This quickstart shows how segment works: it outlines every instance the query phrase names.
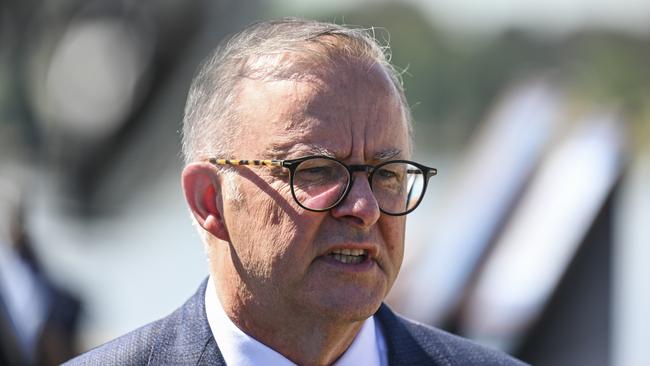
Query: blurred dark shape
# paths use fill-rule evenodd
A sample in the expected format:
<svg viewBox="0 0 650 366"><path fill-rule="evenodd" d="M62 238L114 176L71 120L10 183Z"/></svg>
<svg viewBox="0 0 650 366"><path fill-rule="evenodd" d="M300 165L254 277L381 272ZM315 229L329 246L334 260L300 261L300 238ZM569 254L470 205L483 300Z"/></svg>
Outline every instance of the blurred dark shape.
<svg viewBox="0 0 650 366"><path fill-rule="evenodd" d="M97 187L101 184L113 163L114 157L141 127L142 118L167 82L172 69L183 59L185 49L200 23L201 0L179 1L115 1L95 0L90 2L79 1L66 13L52 19L53 14L43 11L37 16L39 20L31 33L31 43L38 45L29 51L28 57L44 57L40 64L32 64L29 83L37 87L30 94L30 103L36 112L44 147L45 160L56 168L62 178L66 193L70 195L81 213L91 213L98 208L95 202ZM50 26L53 22L58 25L53 30Z"/></svg>
<svg viewBox="0 0 650 366"><path fill-rule="evenodd" d="M25 133L25 139L37 158L55 170L61 180L61 186L69 198L68 204L79 213L89 213L97 209L95 202L97 189L114 163L114 157L142 128L142 116L149 111L167 83L172 72L186 57L184 52L207 16L202 12L205 2L201 0L173 1L158 1L106 0L53 2L51 1L3 1L3 20L9 20L3 27L4 50L12 72L9 77L11 96L7 104L11 114Z"/></svg>
<svg viewBox="0 0 650 366"><path fill-rule="evenodd" d="M585 237L569 268L536 323L522 339L522 343L519 347L518 357L534 365L572 366L577 365L604 366L617 364L612 362L612 330L613 318L612 295L614 291L612 283L612 258L614 244L613 225L614 203L617 197L618 187L615 187L601 208L588 233Z"/></svg>
<svg viewBox="0 0 650 366"><path fill-rule="evenodd" d="M580 247L591 254L593 246L606 245L611 247L611 238L607 235L601 237L590 235L590 227L607 233L610 222L598 221L598 214L607 206L608 200L623 172L623 163L630 152L627 146L626 126L617 115L599 106L585 115L575 112L575 106L568 105L574 109L573 113L565 113L560 136L545 152L528 184L493 243L490 251L476 271L474 281L466 291L465 298L455 320L459 332L493 346L512 351L519 349L523 340L539 326L544 333L553 332L539 319L561 287L571 286L566 275L574 271ZM578 313L573 309L574 322L569 328L588 329L579 321L593 311L602 310L600 305L609 303L611 288L608 281L596 280L592 289L587 287L562 300L564 306L588 304L594 307ZM577 360L589 360L595 354L586 352L593 344L607 344L609 327L598 326L579 342L574 342L575 350L570 354L558 352L553 356L553 365L572 365ZM593 265L582 270L595 279L602 279L602 271L608 271L608 266ZM608 324L609 314L605 320L594 318L593 325ZM540 359L524 359L537 365ZM601 363L587 362L596 365L610 360L597 358ZM611 351L605 348L602 353L609 356Z"/></svg>
<svg viewBox="0 0 650 366"><path fill-rule="evenodd" d="M47 169L63 194L62 204L68 212L90 219L98 215L113 214L152 177L156 177L168 166L178 164L178 126L182 118L182 108L192 71L224 35L242 24L254 20L258 2L190 0L159 0L149 1L127 0L73 0L52 2L40 0L12 0L3 4L8 21L4 26L2 52L7 54L8 69L12 71L8 81L7 114L24 133L23 137L33 159Z"/></svg>
<svg viewBox="0 0 650 366"><path fill-rule="evenodd" d="M24 203L17 189L13 189L0 181L0 207L2 211L0 229L0 365L58 365L76 354L75 344L81 304L78 298L51 281L40 263L34 250L24 224Z"/></svg>

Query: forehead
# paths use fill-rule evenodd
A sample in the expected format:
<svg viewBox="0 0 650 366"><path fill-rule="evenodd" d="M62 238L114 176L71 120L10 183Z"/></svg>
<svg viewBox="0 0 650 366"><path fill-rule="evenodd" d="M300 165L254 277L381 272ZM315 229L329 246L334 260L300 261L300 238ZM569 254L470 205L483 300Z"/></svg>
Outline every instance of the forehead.
<svg viewBox="0 0 650 366"><path fill-rule="evenodd" d="M379 157L407 157L410 147L407 119L398 91L383 67L365 62L346 61L298 77L267 80L249 78L241 80L237 102L237 114L239 118L242 138L237 149L238 154L281 159L317 154L333 155L342 159L349 158L367 160L373 160Z"/></svg>

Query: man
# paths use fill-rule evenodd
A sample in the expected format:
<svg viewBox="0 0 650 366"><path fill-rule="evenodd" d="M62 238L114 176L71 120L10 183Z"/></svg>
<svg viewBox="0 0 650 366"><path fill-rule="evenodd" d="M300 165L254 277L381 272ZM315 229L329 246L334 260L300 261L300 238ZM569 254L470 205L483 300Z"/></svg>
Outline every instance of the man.
<svg viewBox="0 0 650 366"><path fill-rule="evenodd" d="M411 155L410 114L398 76L387 61L381 47L363 31L318 22L291 19L254 24L220 47L201 69L191 87L185 112L183 142L186 165L181 176L186 200L202 235L210 265L210 276L188 302L171 315L74 359L70 364L99 364L332 365L517 365L521 363L505 355L398 316L382 303L399 271L403 255L406 214L416 208L435 169L407 161Z"/></svg>

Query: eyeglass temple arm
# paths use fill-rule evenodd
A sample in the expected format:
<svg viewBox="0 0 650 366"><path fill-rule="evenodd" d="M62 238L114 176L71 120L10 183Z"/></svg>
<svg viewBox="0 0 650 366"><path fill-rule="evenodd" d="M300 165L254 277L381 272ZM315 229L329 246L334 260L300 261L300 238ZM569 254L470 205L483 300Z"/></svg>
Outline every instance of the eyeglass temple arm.
<svg viewBox="0 0 650 366"><path fill-rule="evenodd" d="M426 172L427 178L437 175L437 169L433 168L429 168L431 169ZM406 172L414 174L421 174L422 172L421 170L417 169L410 169Z"/></svg>
<svg viewBox="0 0 650 366"><path fill-rule="evenodd" d="M247 159L222 159L210 158L209 162L215 165L254 165L273 166L280 167L284 166L284 160L259 160L255 159L251 160ZM437 175L437 169L431 168L427 173L427 178ZM418 174L422 171L418 170L409 170L409 173L413 173Z"/></svg>
<svg viewBox="0 0 650 366"><path fill-rule="evenodd" d="M209 162L215 165L257 165L272 166L276 166L280 167L284 165L282 160L259 160L237 159L222 159L210 158Z"/></svg>

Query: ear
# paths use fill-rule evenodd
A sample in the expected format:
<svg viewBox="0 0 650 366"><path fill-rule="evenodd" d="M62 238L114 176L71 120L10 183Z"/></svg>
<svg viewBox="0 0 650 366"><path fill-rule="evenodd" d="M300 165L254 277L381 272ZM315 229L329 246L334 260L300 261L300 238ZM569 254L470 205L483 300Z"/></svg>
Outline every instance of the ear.
<svg viewBox="0 0 650 366"><path fill-rule="evenodd" d="M216 237L224 241L229 241L230 239L223 217L223 204L221 190L221 176L218 175L213 166L207 163L190 163L184 169L182 173L182 184L185 197L189 207L199 225L204 229Z"/></svg>

